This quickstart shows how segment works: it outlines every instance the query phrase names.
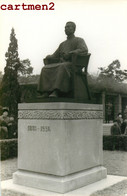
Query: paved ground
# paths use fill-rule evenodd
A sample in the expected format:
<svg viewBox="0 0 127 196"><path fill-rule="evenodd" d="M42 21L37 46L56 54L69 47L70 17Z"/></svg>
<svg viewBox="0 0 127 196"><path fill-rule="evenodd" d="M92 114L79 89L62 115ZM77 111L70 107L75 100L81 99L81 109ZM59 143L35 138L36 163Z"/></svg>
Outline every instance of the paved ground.
<svg viewBox="0 0 127 196"><path fill-rule="evenodd" d="M89 196L127 196L127 180L125 180L112 186L101 191L96 191L98 192L94 193L91 195Z"/></svg>
<svg viewBox="0 0 127 196"><path fill-rule="evenodd" d="M108 174L124 176L127 176L127 152L115 151L104 151L104 165L108 170ZM102 191L98 191L97 193L92 194L92 196L127 196L127 195L124 194L127 194L127 180L121 182L106 189ZM1 178L2 182L4 180L11 179L12 177L12 173L14 173L17 169L17 159L15 158L13 159L9 159L1 162ZM14 194L8 193L5 195L10 196L15 196ZM4 193L1 195L4 196Z"/></svg>
<svg viewBox="0 0 127 196"><path fill-rule="evenodd" d="M108 174L113 175L127 176L127 152L121 151L104 151L103 158L104 165L107 169L108 170Z"/></svg>
<svg viewBox="0 0 127 196"><path fill-rule="evenodd" d="M26 196L26 194L22 193L18 193L11 191L5 190L7 191L2 191L1 196ZM31 196L30 194L29 196Z"/></svg>
<svg viewBox="0 0 127 196"><path fill-rule="evenodd" d="M1 180L3 181L4 180L11 179L12 178L12 174L16 171L17 171L17 158L12 158L14 159L10 159L3 161L1 161Z"/></svg>

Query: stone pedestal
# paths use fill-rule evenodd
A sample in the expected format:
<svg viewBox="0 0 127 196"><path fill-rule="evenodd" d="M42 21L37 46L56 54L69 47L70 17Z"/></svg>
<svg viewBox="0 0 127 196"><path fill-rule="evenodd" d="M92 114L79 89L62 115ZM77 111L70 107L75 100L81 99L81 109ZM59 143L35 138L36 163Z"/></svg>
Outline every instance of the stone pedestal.
<svg viewBox="0 0 127 196"><path fill-rule="evenodd" d="M102 165L103 156L102 151L102 136L103 132L102 121L103 114L101 105L74 103L33 103L29 104L19 104L19 112L18 133L19 137L18 142L18 171L13 176L13 182L21 185L63 193L73 190L102 179L106 177L106 169Z"/></svg>

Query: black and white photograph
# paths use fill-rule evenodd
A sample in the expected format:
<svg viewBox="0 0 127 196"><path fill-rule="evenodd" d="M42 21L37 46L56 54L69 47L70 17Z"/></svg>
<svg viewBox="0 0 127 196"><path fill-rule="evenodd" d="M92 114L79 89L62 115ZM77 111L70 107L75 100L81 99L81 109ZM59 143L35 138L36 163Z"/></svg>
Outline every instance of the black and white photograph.
<svg viewBox="0 0 127 196"><path fill-rule="evenodd" d="M0 196L113 196L127 196L127 60L126 56L127 50L127 0L35 0L0 0L0 158L0 183L1 181Z"/></svg>

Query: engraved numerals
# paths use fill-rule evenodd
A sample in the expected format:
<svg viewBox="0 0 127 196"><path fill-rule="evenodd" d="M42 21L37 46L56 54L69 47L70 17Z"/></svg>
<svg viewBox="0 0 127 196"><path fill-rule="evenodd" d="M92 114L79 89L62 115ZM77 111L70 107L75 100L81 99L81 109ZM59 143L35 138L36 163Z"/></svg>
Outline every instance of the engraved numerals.
<svg viewBox="0 0 127 196"><path fill-rule="evenodd" d="M35 131L46 132L50 132L51 131L50 126L44 126L36 127L38 126L29 125L27 129L29 131Z"/></svg>
<svg viewBox="0 0 127 196"><path fill-rule="evenodd" d="M35 126L28 126L28 131L36 131L37 129L37 127Z"/></svg>
<svg viewBox="0 0 127 196"><path fill-rule="evenodd" d="M49 126L41 126L41 131L44 132L50 132L51 130Z"/></svg>

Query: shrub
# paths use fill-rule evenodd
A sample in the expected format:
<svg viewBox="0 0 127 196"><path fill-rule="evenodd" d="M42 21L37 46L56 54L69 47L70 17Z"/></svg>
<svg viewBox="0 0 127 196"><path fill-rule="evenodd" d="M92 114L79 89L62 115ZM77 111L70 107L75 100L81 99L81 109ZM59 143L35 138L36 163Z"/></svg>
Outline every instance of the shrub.
<svg viewBox="0 0 127 196"><path fill-rule="evenodd" d="M18 156L17 155L17 139L8 139L4 140L0 140L0 144L1 154L1 160L4 160L10 158Z"/></svg>
<svg viewBox="0 0 127 196"><path fill-rule="evenodd" d="M106 150L112 150L110 151L116 150L123 151L127 151L127 136L123 135L119 136L113 136L109 135L107 136L103 136L103 149Z"/></svg>

